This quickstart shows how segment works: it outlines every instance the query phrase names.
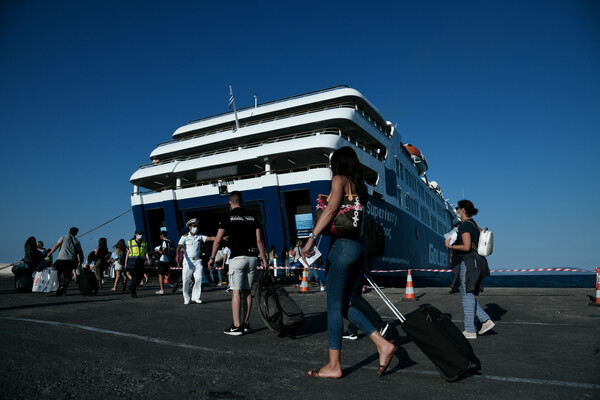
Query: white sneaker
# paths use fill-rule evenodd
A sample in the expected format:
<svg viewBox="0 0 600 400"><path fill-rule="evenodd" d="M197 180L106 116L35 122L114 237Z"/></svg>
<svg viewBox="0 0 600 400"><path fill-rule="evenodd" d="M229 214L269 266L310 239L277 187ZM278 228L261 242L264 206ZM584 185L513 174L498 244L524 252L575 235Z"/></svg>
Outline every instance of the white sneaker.
<svg viewBox="0 0 600 400"><path fill-rule="evenodd" d="M481 328L478 332L479 335L481 335L487 332L495 327L495 323L490 319L483 323Z"/></svg>
<svg viewBox="0 0 600 400"><path fill-rule="evenodd" d="M465 338L470 339L477 339L477 333L475 332L469 332L465 330L465 331L462 332L465 337Z"/></svg>
<svg viewBox="0 0 600 400"><path fill-rule="evenodd" d="M188 299L186 300L184 300L184 305L189 305L190 304L190 300Z"/></svg>
<svg viewBox="0 0 600 400"><path fill-rule="evenodd" d="M319 291L322 291L320 292L325 291L325 287L321 285Z"/></svg>
<svg viewBox="0 0 600 400"><path fill-rule="evenodd" d="M154 292L159 295L163 295L164 294L164 290L161 290Z"/></svg>
<svg viewBox="0 0 600 400"><path fill-rule="evenodd" d="M202 304L203 303L202 300L198 299L199 300L193 300L194 302L198 304Z"/></svg>

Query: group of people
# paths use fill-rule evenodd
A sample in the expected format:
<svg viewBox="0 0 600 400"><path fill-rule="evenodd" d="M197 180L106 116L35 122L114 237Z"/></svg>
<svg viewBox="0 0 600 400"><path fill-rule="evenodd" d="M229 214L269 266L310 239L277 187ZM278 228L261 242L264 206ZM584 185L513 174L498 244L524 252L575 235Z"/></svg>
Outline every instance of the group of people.
<svg viewBox="0 0 600 400"><path fill-rule="evenodd" d="M249 318L252 306L251 288L257 277L258 260L266 270L269 265L259 221L242 206L242 193L235 191L229 194L230 212L221 219L215 237L200 234L198 218L186 222L188 232L182 236L176 249L166 236L166 232L161 232L161 244L156 250L160 255L158 270L160 286L159 295L164 293L163 281L173 265L173 254L184 256L177 263L182 266L183 296L184 304L201 303L203 267L200 255L200 244L213 241L208 266L212 276L215 263L227 261L229 283L232 294L231 304L232 320L223 333L239 337L250 332ZM327 286L327 322L329 361L326 365L308 372L309 376L317 378L338 378L342 376L341 356L342 338L354 339L358 328L373 342L379 355L378 376L382 376L388 367L398 347L384 337L389 326L362 296L362 274L369 271L365 242L359 234L354 237L337 237L333 234L325 265ZM454 243L446 242L446 246L454 252L452 262L455 269L454 287L459 288L465 315L465 338L476 339L475 316L482 324L479 335L495 327L494 323L475 299L482 286L484 271L483 261L473 249L477 245L479 229L472 217L478 213L471 201L461 200L456 210L462 221L458 229L458 240ZM366 205L367 191L361 172L358 157L351 147L342 147L333 153L330 160L332 173L331 190L327 206L315 224L306 243L299 241L286 255L295 263L302 258L304 262L314 254L315 238L326 232L340 208L344 196L357 196L362 205ZM131 297L137 297L136 290L144 274L144 265L150 262L148 245L143 239L143 231L137 230L133 238L126 242L122 239L114 246L112 253L108 252L105 239L101 240L95 252L97 273L102 279L102 269L110 262L114 262L116 275L112 290L116 290L119 279L130 279ZM68 234L60 237L57 242L44 256L51 257L54 252L60 249L55 265L61 278L58 296L65 293L74 270L84 264L80 243L76 237L78 229L72 227ZM38 259L35 238L25 245L26 256L33 264ZM348 331L344 332L344 318L351 322ZM192 277L195 282L190 294L190 284ZM227 251L221 246L227 240ZM177 280L170 283L176 288ZM270 259L276 258L273 250ZM219 273L219 285L223 279Z"/></svg>

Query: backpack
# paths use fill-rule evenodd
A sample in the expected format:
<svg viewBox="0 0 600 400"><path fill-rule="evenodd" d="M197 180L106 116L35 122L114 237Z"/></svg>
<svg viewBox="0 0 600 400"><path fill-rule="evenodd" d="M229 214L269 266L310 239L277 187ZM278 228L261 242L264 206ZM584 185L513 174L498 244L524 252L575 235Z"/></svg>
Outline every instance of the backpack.
<svg viewBox="0 0 600 400"><path fill-rule="evenodd" d="M363 228L363 239L364 239L367 251L367 258L372 259L376 257L380 257L384 254L385 248L385 234L383 226L379 223L375 221L372 217L368 217L365 221Z"/></svg>
<svg viewBox="0 0 600 400"><path fill-rule="evenodd" d="M468 220L479 230L480 234L479 240L476 249L479 255L483 257L486 257L492 254L493 250L493 232L486 228L483 230L477 226L478 225L471 220ZM475 248L474 244L471 245Z"/></svg>
<svg viewBox="0 0 600 400"><path fill-rule="evenodd" d="M170 240L166 240L167 246L167 256L169 263L174 264L176 263L177 259L176 248L175 248Z"/></svg>
<svg viewBox="0 0 600 400"><path fill-rule="evenodd" d="M265 271L259 279L254 288L254 295L258 301L258 306L262 320L270 330L278 336L295 336L298 331L305 321L305 317L302 311L295 301L291 298L280 280L276 279L270 271Z"/></svg>

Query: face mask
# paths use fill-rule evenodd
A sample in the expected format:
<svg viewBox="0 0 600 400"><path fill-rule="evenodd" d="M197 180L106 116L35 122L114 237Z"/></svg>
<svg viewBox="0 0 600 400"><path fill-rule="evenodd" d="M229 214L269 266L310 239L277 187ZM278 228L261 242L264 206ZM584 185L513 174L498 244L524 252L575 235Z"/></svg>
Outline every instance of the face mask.
<svg viewBox="0 0 600 400"><path fill-rule="evenodd" d="M196 227L192 227L191 232L192 234L196 234L198 230L198 228Z"/></svg>
<svg viewBox="0 0 600 400"><path fill-rule="evenodd" d="M141 240L142 236L143 235L137 234L136 237L137 240Z"/></svg>

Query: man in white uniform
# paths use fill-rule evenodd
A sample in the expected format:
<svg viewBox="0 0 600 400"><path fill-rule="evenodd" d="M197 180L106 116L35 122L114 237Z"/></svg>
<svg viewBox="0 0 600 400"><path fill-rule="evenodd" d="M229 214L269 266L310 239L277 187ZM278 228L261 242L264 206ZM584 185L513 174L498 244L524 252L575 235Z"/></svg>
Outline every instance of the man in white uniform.
<svg viewBox="0 0 600 400"><path fill-rule="evenodd" d="M209 237L198 234L198 228L199 222L197 218L189 220L186 224L189 230L188 234L182 236L178 244L177 255L183 247L184 251L183 268L182 272L184 305L190 304L190 298L189 290L190 286L190 280L193 274L195 282L192 290L191 301L199 304L203 303L200 299L201 294L203 271L202 262L200 258L200 249L201 243L214 240L215 236Z"/></svg>

